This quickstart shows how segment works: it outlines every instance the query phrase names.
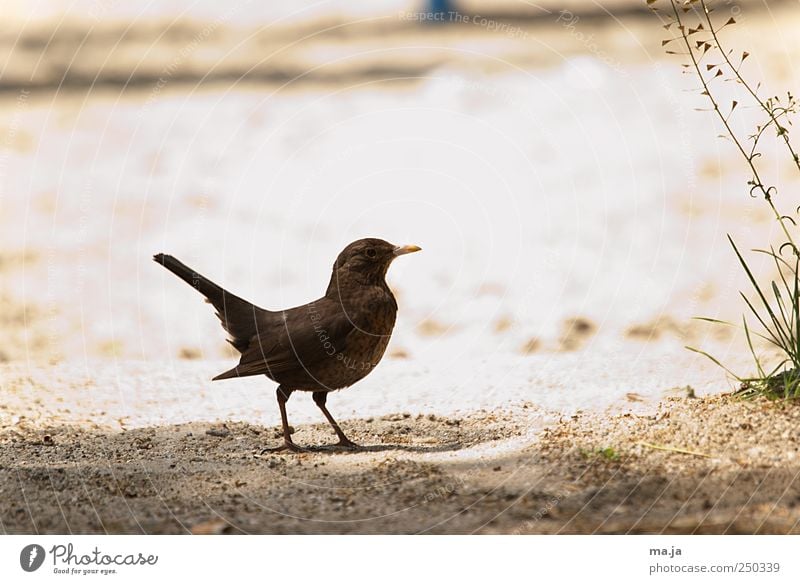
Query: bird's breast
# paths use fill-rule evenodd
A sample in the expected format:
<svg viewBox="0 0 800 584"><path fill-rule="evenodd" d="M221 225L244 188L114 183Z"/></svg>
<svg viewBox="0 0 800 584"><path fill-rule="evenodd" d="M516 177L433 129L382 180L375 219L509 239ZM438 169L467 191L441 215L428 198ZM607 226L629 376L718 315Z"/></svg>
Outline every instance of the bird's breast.
<svg viewBox="0 0 800 584"><path fill-rule="evenodd" d="M345 309L355 328L348 334L343 348L319 365L326 371L322 375L333 382L331 389L340 389L352 385L367 375L377 366L384 354L390 340L396 319L397 307L393 297L387 297L383 295L375 295L369 299L362 296L360 303L349 310Z"/></svg>

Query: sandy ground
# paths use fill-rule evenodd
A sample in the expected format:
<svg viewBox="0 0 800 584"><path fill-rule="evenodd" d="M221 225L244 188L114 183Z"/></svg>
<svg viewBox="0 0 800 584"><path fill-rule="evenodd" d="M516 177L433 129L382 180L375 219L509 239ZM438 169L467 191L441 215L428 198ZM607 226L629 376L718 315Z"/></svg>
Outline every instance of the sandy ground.
<svg viewBox="0 0 800 584"><path fill-rule="evenodd" d="M617 20L602 20L583 10L577 23L524 15L502 34L485 26L421 27L400 17L409 2L388 3L343 15L321 12L311 24L282 3L266 25L245 10L178 18L178 2L132 26L126 3L79 3L52 38L52 22L33 19L21 3L0 31L0 327L0 529L6 532L266 533L331 532L479 532L483 533L628 532L795 532L796 409L718 396L735 386L719 368L683 347L701 346L744 375L753 369L740 334L692 320L697 315L739 320L744 279L724 238L730 232L744 249L764 245L773 227L761 204L745 195L746 176L709 116L693 111L699 104L677 62L664 59L656 24L634 11ZM278 440L273 385L260 378L210 384L209 378L230 366L231 357L215 317L193 291L149 261L155 251L171 252L235 292L271 309L304 303L322 293L337 250L355 238L375 235L425 248L389 272L401 309L388 356L364 382L331 397L328 405L363 452L312 451L298 456L261 454ZM781 5L773 11L744 12L733 44L749 49L748 71L776 91L796 86L800 14ZM333 439L308 396L298 395L288 405L298 444L326 444ZM765 169L785 192L799 185L789 163ZM741 107L737 124L750 129L757 112ZM760 277L772 276L768 264L755 262Z"/></svg>
<svg viewBox="0 0 800 584"><path fill-rule="evenodd" d="M262 454L262 449L277 442L280 429L242 423L173 425L116 432L59 427L32 430L23 424L1 433L0 515L5 533L694 533L796 533L800 531L797 428L800 410L762 402L744 402L730 398L673 398L666 401L654 415L580 416L557 420L530 404L502 413L476 412L459 418L402 414L348 420L344 429L365 447L360 453L342 453L321 448L297 455ZM332 441L328 428L319 424L297 428L296 441L319 444ZM533 436L533 429L548 423L548 428Z"/></svg>

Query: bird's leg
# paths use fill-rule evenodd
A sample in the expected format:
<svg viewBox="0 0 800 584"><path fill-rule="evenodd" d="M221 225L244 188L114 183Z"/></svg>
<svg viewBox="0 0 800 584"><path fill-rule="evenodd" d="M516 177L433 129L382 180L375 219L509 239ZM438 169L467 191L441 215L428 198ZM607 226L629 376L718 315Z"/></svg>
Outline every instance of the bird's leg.
<svg viewBox="0 0 800 584"><path fill-rule="evenodd" d="M286 450L294 452L302 452L301 448L294 444L291 438L285 404L288 400L293 390L279 386L276 391L277 399L281 415L284 444L280 447L264 449L262 452L278 452Z"/></svg>
<svg viewBox="0 0 800 584"><path fill-rule="evenodd" d="M341 446L349 448L357 448L360 446L348 439L340 427L326 407L327 392L321 391L313 392L313 399L316 404L322 411L326 418L333 428L339 440L338 446Z"/></svg>

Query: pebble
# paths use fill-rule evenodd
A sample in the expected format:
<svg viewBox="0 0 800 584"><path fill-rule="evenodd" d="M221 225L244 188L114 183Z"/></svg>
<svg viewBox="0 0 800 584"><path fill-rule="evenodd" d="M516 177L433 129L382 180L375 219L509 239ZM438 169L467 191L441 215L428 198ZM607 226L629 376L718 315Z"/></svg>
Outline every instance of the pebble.
<svg viewBox="0 0 800 584"><path fill-rule="evenodd" d="M222 438L229 436L231 434L230 430L226 427L220 428L212 428L208 429L205 433L210 436Z"/></svg>

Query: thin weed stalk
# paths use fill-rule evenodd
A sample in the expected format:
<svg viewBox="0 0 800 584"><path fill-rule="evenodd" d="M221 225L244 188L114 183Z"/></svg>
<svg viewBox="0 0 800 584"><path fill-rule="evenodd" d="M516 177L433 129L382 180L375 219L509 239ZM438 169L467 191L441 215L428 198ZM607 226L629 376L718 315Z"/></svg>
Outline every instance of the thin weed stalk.
<svg viewBox="0 0 800 584"><path fill-rule="evenodd" d="M755 161L762 155L758 147L767 130L773 129L786 148L796 168L800 171L800 159L791 142L789 134L790 116L796 112L798 103L790 91L784 101L777 96L764 99L759 96L760 83L754 88L741 73L742 67L750 53L744 51L736 64L731 57L734 51L725 49L720 40L720 30L737 23L733 16L718 26L712 17L713 9L708 0L669 0L669 10L663 15L656 4L658 0L646 0L647 4L659 15L666 30L677 30L678 34L662 41L662 47L678 41L686 52L667 49L666 53L687 57L683 68L696 76L700 84L699 92L707 98L726 132L721 137L731 140L752 174L748 182L750 196L764 198L779 226L782 238L777 250L772 248L752 251L770 256L778 273L778 281L772 280L767 288L760 285L748 263L730 235L728 239L754 293L755 301L740 291L740 296L760 327L756 331L750 327L746 314L742 318L742 329L757 372L753 377L740 377L707 352L691 347L687 348L707 357L741 382L740 394L746 397L761 395L773 398L793 399L800 398L800 287L798 280L800 253L791 230L798 226L794 218L779 211L775 201L778 190L764 181ZM734 99L724 113L716 94L714 82L721 77L727 81L733 81L742 87L746 98L765 114L766 119L749 138L751 143L748 149L729 121L740 102ZM753 338L760 339L777 349L781 356L777 365L766 369L756 351ZM792 261L782 255L786 247L791 251ZM708 322L731 325L723 321L701 318Z"/></svg>

